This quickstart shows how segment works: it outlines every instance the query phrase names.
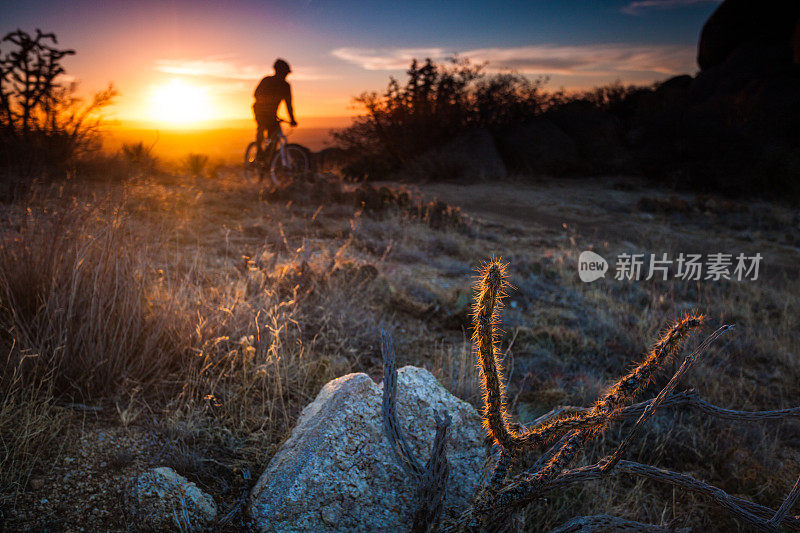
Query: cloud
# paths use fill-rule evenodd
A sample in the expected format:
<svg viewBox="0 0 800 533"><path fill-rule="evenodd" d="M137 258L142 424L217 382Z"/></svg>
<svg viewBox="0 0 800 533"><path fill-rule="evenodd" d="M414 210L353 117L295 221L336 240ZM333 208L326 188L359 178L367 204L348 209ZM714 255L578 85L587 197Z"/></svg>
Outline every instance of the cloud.
<svg viewBox="0 0 800 533"><path fill-rule="evenodd" d="M421 59L428 58L440 60L453 53L447 53L443 48L415 48L381 49L338 48L331 52L333 56L343 60L360 66L366 70L406 70L414 58Z"/></svg>
<svg viewBox="0 0 800 533"><path fill-rule="evenodd" d="M693 5L707 3L719 3L723 0L639 0L630 2L628 5L622 8L621 12L631 15L638 15L647 10L653 9L657 9L661 10L678 8Z"/></svg>
<svg viewBox="0 0 800 533"><path fill-rule="evenodd" d="M236 80L243 81L256 81L266 75L272 73L272 67L265 65L245 65L238 63L233 56L210 56L205 58L188 60L182 59L162 59L156 61L156 70L165 73L177 75L209 78L230 81ZM319 80L336 78L336 76L320 73L309 67L294 67L291 75L293 80Z"/></svg>
<svg viewBox="0 0 800 533"><path fill-rule="evenodd" d="M652 72L669 75L694 70L694 46L659 45L601 44L597 45L573 46L541 45L505 48L486 48L463 51L458 54L477 62L487 61L489 70L512 70L527 74L588 75L610 75L634 72ZM407 68L412 58L422 59L427 57L440 61L454 54L441 48L389 49L371 49L339 48L331 52L335 57L360 66L367 70L403 70Z"/></svg>

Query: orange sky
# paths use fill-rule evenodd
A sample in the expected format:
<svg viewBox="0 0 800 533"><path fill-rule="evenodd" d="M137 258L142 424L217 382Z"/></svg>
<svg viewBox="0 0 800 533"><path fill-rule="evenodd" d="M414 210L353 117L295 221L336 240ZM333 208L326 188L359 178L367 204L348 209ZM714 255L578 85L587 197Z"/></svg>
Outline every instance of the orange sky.
<svg viewBox="0 0 800 533"><path fill-rule="evenodd" d="M3 33L19 28L32 32L36 28L57 33L59 44L78 52L65 60L68 73L88 92L103 88L106 83L113 82L121 94L111 116L126 123L143 122L162 127L191 128L251 118L252 91L261 77L271 73L271 64L277 56L290 60L296 113L302 126L314 117L341 117L355 114L351 99L365 90L383 90L390 75L400 78L412 57L442 59L454 53L487 62L495 70L511 69L532 77L549 75L551 88L585 88L618 80L631 83L648 83L678 74L695 72L695 44L702 23L716 6L717 0L599 0L486 2L479 0L453 2L325 0L211 2L207 0L162 0L112 1L0 0Z"/></svg>

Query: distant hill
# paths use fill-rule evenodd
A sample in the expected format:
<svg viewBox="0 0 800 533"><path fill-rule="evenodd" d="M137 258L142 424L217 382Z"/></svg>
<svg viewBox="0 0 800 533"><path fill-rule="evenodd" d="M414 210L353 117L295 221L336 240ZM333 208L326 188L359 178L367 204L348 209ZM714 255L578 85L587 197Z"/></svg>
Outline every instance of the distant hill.
<svg viewBox="0 0 800 533"><path fill-rule="evenodd" d="M254 138L255 126L254 122L246 119L221 121L204 128L186 129L173 129L160 127L150 123L130 121L120 121L110 126L104 144L106 150L117 150L123 143L135 143L140 141L148 145L154 145L153 151L156 155L170 159L182 157L189 153L203 153L214 159L223 159L229 162L234 162L240 159L247 144ZM290 140L304 145L313 151L317 151L327 146L330 141L330 130L349 126L353 120L349 117L313 117L305 118L297 117L301 125L291 133Z"/></svg>

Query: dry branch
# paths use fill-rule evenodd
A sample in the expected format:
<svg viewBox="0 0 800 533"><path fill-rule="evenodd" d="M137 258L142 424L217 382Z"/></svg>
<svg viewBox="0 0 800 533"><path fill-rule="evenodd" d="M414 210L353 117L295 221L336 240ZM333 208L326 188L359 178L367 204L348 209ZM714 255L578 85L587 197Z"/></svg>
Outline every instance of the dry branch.
<svg viewBox="0 0 800 533"><path fill-rule="evenodd" d="M800 407L773 410L753 411L732 410L714 405L703 399L696 390L692 389L686 391L670 395L661 403L660 408L686 406L694 408L704 413L724 419L740 421L752 421L775 420L796 417L800 418ZM624 408L611 414L611 419L617 421L640 416L653 401L653 398ZM531 426L541 424L561 416L565 413L572 414L579 414L588 412L591 408L586 408L571 406L559 406L534 421Z"/></svg>
<svg viewBox="0 0 800 533"><path fill-rule="evenodd" d="M761 531L776 531L776 525L770 525L769 520L777 514L773 509L730 495L721 489L696 479L689 475L630 461L621 460L612 472L638 476L673 485L687 491L704 495L714 500L717 504L730 511L732 515L749 523ZM602 479L601 463L589 466L573 469L565 472L557 479L545 486L536 498L543 497L546 492L585 482ZM783 517L780 524L794 531L800 531L800 520L796 517Z"/></svg>
<svg viewBox="0 0 800 533"><path fill-rule="evenodd" d="M396 359L392 340L388 333L381 329L380 335L384 372L382 407L383 428L397 461L406 473L418 481L422 478L423 468L414 456L396 417L397 379Z"/></svg>
<svg viewBox="0 0 800 533"><path fill-rule="evenodd" d="M396 414L397 384L397 374L395 353L392 339L388 333L381 330L381 348L384 366L384 376L382 408L383 429L398 462L404 470L417 484L417 506L413 519L412 532L420 533L438 530L446 493L449 468L446 453L447 433L452 420L446 411L442 415L436 414L436 431L430 457L423 468L414 456L399 424Z"/></svg>
<svg viewBox="0 0 800 533"><path fill-rule="evenodd" d="M731 325L723 325L705 340L690 354L686 357L681 365L667 384L659 393L653 401L649 403L629 434L623 441L604 465L602 469L605 472L612 468L619 460L638 434L642 427L644 422L649 419L668 396L674 391L679 381L690 369L697 360L702 352L717 338L723 333L731 329Z"/></svg>
<svg viewBox="0 0 800 533"><path fill-rule="evenodd" d="M787 497L773 517L769 520L770 524L777 526L782 522L788 512L796 502L800 494L800 477L798 477L797 481Z"/></svg>
<svg viewBox="0 0 800 533"><path fill-rule="evenodd" d="M446 414L436 418L437 429L431 454L420 481L417 493L418 506L414 516L414 522L412 528L412 532L422 532L437 531L439 524L439 520L442 513L447 481L449 473L449 466L446 455L447 431L451 423L450 416Z"/></svg>
<svg viewBox="0 0 800 533"><path fill-rule="evenodd" d="M561 526L550 531L550 533L608 533L612 532L633 533L689 533L689 528L675 529L669 526L646 524L609 515L595 515L574 518Z"/></svg>

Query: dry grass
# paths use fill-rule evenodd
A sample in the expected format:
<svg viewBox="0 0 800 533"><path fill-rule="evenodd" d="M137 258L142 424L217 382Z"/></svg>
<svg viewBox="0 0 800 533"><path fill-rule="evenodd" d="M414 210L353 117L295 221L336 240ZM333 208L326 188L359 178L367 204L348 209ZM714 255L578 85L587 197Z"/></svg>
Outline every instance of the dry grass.
<svg viewBox="0 0 800 533"><path fill-rule="evenodd" d="M65 435L71 422L70 417L53 404L49 381L43 381L35 386L24 386L19 375L15 374L8 377L0 395L0 488L4 494L14 495L24 490L33 466L53 455L63 441L59 442L59 438Z"/></svg>
<svg viewBox="0 0 800 533"><path fill-rule="evenodd" d="M26 217L15 231L7 234L0 247L0 332L3 350L7 353L3 377L14 376L28 384L50 381L55 395L76 400L112 395L129 379L144 384L150 384L177 368L185 354L182 325L175 317L164 318L148 299L152 273L147 262L147 246L136 242L117 218L93 220L91 216L70 209L62 213Z"/></svg>
<svg viewBox="0 0 800 533"><path fill-rule="evenodd" d="M427 218L399 210L373 212L354 206L352 189L339 203L306 198L299 202L243 184L230 169L222 169L217 179L197 180L167 175L114 184L75 183L36 192L25 204L3 206L0 266L3 363L0 412L2 471L0 505L12 529L77 525L122 530L127 523L111 497L103 502L109 514L83 519L86 488L68 490L67 472L86 478L110 495L119 494L119 481L151 466L171 466L212 494L224 515L233 514L219 529L242 529L238 503L292 427L298 414L327 380L353 370L380 376L379 328L392 331L402 360L430 368L452 392L480 406L478 375L469 343L470 284L475 259L495 253L510 259L515 288L510 290L496 347L507 376L508 413L525 424L557 404L585 404L598 396L607 382L640 353L663 324L700 305L712 323L735 322L738 332L695 369L691 382L709 401L740 409L784 407L800 396L800 347L794 333L800 326L800 289L795 273L766 283L579 283L574 272L578 252L594 244L603 256L628 247L612 237L605 248L594 239L559 226L517 228L479 221L435 228ZM747 426L721 424L694 412L654 415L652 432L629 450L630 456L652 458L659 466L691 472L731 493L754 494L757 502L770 506L783 497L796 476L800 428L797 423ZM700 498L617 476L606 483L565 489L521 512L519 526L542 532L574 516L605 512L637 520L721 531L743 529ZM664 219L648 221L633 244L647 251L690 251L681 233L669 237ZM576 460L589 464L625 435L613 428L582 450ZM99 435L111 432L124 444L109 457ZM750 252L744 241L721 241L714 229L702 238ZM31 487L32 476L49 480L44 489ZM101 410L87 412L68 406L76 402ZM65 461L86 451L85 465ZM49 515L36 512L45 497ZM632 207L643 193L631 194Z"/></svg>

